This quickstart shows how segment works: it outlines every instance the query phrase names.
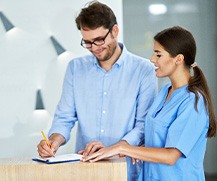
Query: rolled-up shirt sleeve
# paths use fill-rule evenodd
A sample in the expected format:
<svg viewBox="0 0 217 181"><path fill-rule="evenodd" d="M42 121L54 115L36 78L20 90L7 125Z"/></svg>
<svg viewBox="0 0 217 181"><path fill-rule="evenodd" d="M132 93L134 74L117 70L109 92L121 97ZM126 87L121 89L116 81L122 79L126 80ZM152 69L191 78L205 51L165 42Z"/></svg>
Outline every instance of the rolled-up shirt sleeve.
<svg viewBox="0 0 217 181"><path fill-rule="evenodd" d="M123 137L123 140L125 140L131 145L140 145L143 143L144 133L144 123L145 117L147 114L149 108L153 102L154 99L157 93L157 80L154 68L155 67L150 64L148 65L146 65L146 71L142 74L144 74L144 76L141 82L138 94L136 101L136 108L135 123L135 127Z"/></svg>
<svg viewBox="0 0 217 181"><path fill-rule="evenodd" d="M68 66L67 67L63 83L63 88L61 98L57 106L52 125L48 135L50 136L50 135L54 133L58 133L65 137L66 141L67 142L70 138L70 134L71 130L74 126L76 121L77 121L76 110L74 103L73 83L73 62L70 62Z"/></svg>

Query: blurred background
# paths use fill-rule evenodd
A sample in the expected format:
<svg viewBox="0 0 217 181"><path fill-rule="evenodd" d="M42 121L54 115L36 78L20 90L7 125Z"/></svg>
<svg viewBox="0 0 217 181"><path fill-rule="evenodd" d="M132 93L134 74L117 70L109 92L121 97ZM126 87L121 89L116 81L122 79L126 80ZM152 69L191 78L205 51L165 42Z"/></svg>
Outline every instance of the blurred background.
<svg viewBox="0 0 217 181"><path fill-rule="evenodd" d="M8 1L0 0L0 113L0 158L9 157L17 157L21 156L30 157L37 155L37 144L42 138L40 131L42 130L47 133L51 124L52 118L61 94L63 78L67 64L72 58L88 54L87 50L83 49L80 45L81 36L75 25L74 19L79 10L89 1L85 0L76 1L65 0L61 1L57 0L39 0L35 1L21 0L17 1L7 0ZM159 31L165 28L177 25L183 26L192 32L197 42L197 53L196 60L207 78L213 97L216 109L217 107L217 82L215 78L217 75L217 63L215 55L217 48L217 0L139 0L135 1L129 0L118 1L112 0L104 0L100 2L105 3L111 7L117 16L120 32L119 41L123 41L129 51L149 59L153 51L153 36ZM217 174L217 138L208 139L207 150L204 165L206 174L214 179ZM72 131L70 142L61 148L58 153L66 153L73 152L74 146L76 127ZM166 79L159 79L159 88L169 80Z"/></svg>

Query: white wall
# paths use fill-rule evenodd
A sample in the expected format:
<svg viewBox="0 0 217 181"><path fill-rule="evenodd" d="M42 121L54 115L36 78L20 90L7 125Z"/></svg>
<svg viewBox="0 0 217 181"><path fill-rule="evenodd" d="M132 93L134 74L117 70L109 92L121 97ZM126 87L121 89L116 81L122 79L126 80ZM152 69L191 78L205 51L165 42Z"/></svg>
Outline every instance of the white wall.
<svg viewBox="0 0 217 181"><path fill-rule="evenodd" d="M4 13L7 17L17 28L7 34L0 20L0 126L0 157L32 156L37 155L37 144L42 138L40 131L43 130L47 133L51 124L52 118L61 93L63 79L67 63L74 57L80 56L89 53L80 46L80 41L81 37L80 33L77 29L74 21L76 14L88 1L86 0L75 1L71 0L39 0L35 1L23 0L16 1L10 0L0 0L0 11ZM114 11L117 17L120 29L120 33L119 40L122 41L122 1L108 0L103 0L102 2L110 6ZM58 58L49 38L52 34L62 45L68 52L62 57ZM34 111L36 98L36 92L39 87L42 91L42 95L46 111L38 112ZM68 144L60 149L60 153L72 152L74 148L75 132L75 128L72 133L72 138Z"/></svg>

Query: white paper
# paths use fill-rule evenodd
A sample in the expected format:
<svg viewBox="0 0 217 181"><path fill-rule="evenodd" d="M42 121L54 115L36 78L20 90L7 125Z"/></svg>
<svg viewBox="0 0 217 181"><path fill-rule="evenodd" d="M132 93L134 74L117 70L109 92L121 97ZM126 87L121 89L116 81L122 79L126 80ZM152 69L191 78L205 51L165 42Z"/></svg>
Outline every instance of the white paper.
<svg viewBox="0 0 217 181"><path fill-rule="evenodd" d="M34 161L40 161L52 163L59 162L63 162L74 161L79 160L77 161L81 160L82 156L83 155L72 153L74 154L72 154L56 155L55 157L51 157L43 158L39 157L37 158L33 158Z"/></svg>

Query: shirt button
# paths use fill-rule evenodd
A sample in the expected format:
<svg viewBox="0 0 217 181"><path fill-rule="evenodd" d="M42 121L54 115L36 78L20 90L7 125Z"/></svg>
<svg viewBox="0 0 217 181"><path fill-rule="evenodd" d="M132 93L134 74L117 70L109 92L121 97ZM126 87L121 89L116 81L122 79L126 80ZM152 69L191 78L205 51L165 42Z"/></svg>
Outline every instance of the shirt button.
<svg viewBox="0 0 217 181"><path fill-rule="evenodd" d="M104 95L107 95L107 92L104 92Z"/></svg>
<svg viewBox="0 0 217 181"><path fill-rule="evenodd" d="M104 129L101 129L101 133L105 132L104 131Z"/></svg>
<svg viewBox="0 0 217 181"><path fill-rule="evenodd" d="M104 115L106 112L105 110L102 111Z"/></svg>

